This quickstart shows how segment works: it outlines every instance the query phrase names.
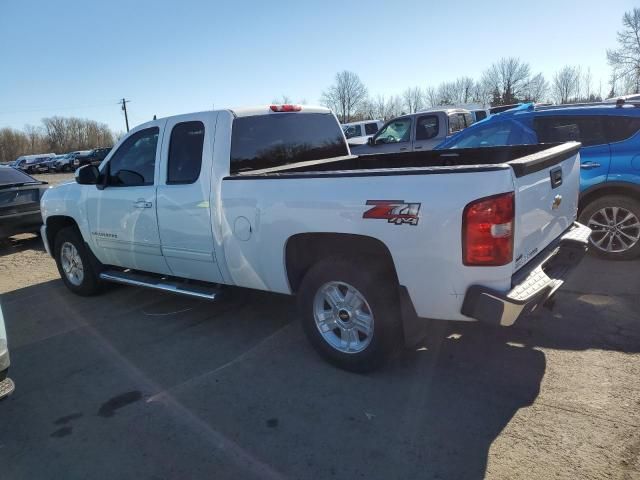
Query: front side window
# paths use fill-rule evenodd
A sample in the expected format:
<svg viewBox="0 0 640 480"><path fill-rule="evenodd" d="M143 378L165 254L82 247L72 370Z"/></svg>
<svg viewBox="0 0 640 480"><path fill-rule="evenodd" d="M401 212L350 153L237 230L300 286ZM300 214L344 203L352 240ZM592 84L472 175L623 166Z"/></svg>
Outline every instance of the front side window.
<svg viewBox="0 0 640 480"><path fill-rule="evenodd" d="M203 123L199 121L177 123L172 130L170 141L168 163L167 184L188 184L193 183L198 179L201 169L203 151L205 128Z"/></svg>
<svg viewBox="0 0 640 480"><path fill-rule="evenodd" d="M125 187L130 186L153 185L154 181L154 177L156 153L159 131L158 127L152 127L138 132L129 137L118 149L111 158L108 165L108 183L112 186Z"/></svg>
<svg viewBox="0 0 640 480"><path fill-rule="evenodd" d="M604 129L603 118L600 116L582 116L578 117L566 116L541 116L534 119L534 127L541 143L553 143L573 141L581 142L583 146L590 146L599 145L607 143Z"/></svg>
<svg viewBox="0 0 640 480"><path fill-rule="evenodd" d="M341 157L349 154L340 126L333 115L329 113L275 113L273 114L240 117L233 120L231 148L231 174L281 166L299 162Z"/></svg>
<svg viewBox="0 0 640 480"><path fill-rule="evenodd" d="M365 134L368 135L374 135L378 130L378 124L374 122L375 123L369 123L365 124Z"/></svg>
<svg viewBox="0 0 640 480"><path fill-rule="evenodd" d="M362 130L361 125L349 125L344 128L345 137L348 139L362 136Z"/></svg>
<svg viewBox="0 0 640 480"><path fill-rule="evenodd" d="M434 115L420 116L417 121L416 132L416 140L428 140L437 137L439 130L439 126L438 117Z"/></svg>
<svg viewBox="0 0 640 480"><path fill-rule="evenodd" d="M375 137L375 143L380 144L397 143L410 142L411 117L406 117L393 120L383 127Z"/></svg>
<svg viewBox="0 0 640 480"><path fill-rule="evenodd" d="M640 117L614 116L609 116L604 120L606 130L605 132L608 143L612 143L626 140L636 134L640 129Z"/></svg>

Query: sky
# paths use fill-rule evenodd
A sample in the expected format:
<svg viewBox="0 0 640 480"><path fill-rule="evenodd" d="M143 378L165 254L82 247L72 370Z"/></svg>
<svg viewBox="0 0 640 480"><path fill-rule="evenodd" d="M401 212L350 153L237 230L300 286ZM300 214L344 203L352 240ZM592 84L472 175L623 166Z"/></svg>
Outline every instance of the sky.
<svg viewBox="0 0 640 480"><path fill-rule="evenodd" d="M344 1L286 1L110 0L106 1L46 0L0 0L0 127L22 128L27 124L39 125L42 118L55 115L87 118L106 123L116 131L124 131L124 117L117 100L126 97L131 127L157 117L206 110L268 103L285 94L297 102L318 103L323 90L332 84L335 73L347 69L358 74L372 96L400 94L408 86L434 86L463 75L479 78L484 70L501 57L517 56L548 78L566 64L591 68L594 88L607 95L610 70L606 62L606 48L616 48L616 31L621 29L621 16L636 5L630 0L584 1L492 1Z"/></svg>

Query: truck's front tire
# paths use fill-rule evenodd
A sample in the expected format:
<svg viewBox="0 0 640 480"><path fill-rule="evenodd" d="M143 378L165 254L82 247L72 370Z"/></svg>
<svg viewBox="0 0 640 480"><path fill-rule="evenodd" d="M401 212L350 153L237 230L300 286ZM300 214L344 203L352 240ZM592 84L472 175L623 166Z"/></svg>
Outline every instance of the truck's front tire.
<svg viewBox="0 0 640 480"><path fill-rule="evenodd" d="M351 371L364 372L378 368L393 349L399 345L402 334L394 274L387 269L366 258L356 259L329 258L319 262L308 271L303 280L298 293L298 304L304 330L313 347L327 360L340 368Z"/></svg>
<svg viewBox="0 0 640 480"><path fill-rule="evenodd" d="M95 267L95 263L81 236L75 227L68 227L59 231L55 238L54 255L57 267L63 281L67 287L73 292L79 295L88 296L97 294L101 288L101 283Z"/></svg>

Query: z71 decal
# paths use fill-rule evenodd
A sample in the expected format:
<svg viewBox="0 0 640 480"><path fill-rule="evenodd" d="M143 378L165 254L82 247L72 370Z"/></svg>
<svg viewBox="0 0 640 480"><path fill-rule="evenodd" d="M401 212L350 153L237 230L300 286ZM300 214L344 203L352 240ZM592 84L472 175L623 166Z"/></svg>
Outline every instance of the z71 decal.
<svg viewBox="0 0 640 480"><path fill-rule="evenodd" d="M407 224L417 226L419 219L420 203L409 203L402 200L367 200L366 205L372 205L372 208L364 212L363 219L383 219L391 223L398 225Z"/></svg>

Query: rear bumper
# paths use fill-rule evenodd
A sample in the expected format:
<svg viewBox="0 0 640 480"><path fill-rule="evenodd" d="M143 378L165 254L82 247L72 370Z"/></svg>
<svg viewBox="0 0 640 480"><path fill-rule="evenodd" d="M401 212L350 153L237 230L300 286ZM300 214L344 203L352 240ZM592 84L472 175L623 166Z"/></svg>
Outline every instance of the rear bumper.
<svg viewBox="0 0 640 480"><path fill-rule="evenodd" d="M562 285L572 270L582 259L588 248L591 229L576 222L561 236L512 277L512 289L506 293L477 285L470 286L465 296L461 312L467 316L494 325L511 326L523 315L532 311L549 300Z"/></svg>
<svg viewBox="0 0 640 480"><path fill-rule="evenodd" d="M37 232L42 224L42 217L39 209L34 211L22 212L8 215L0 216L0 238L4 238L21 233L30 233Z"/></svg>

